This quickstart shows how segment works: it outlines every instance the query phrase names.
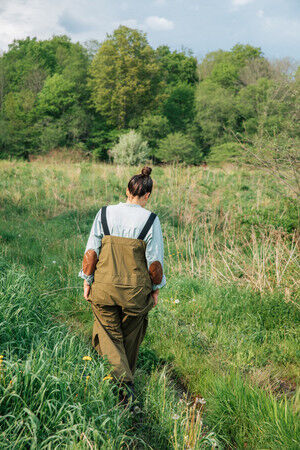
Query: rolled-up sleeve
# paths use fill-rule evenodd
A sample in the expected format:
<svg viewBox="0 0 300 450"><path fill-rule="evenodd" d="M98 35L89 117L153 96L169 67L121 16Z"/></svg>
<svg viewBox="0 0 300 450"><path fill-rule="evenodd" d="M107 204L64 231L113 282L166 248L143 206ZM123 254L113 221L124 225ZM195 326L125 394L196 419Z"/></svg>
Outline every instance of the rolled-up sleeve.
<svg viewBox="0 0 300 450"><path fill-rule="evenodd" d="M101 221L101 208L97 214L94 220L86 246L81 269L78 274L78 276L85 280L90 286L94 280L94 272L99 256L101 245L102 238L104 234L103 231Z"/></svg>
<svg viewBox="0 0 300 450"><path fill-rule="evenodd" d="M166 285L166 278L164 272L164 250L163 237L160 222L158 216L157 216L154 221L152 226L146 236L145 240L147 244L145 254L147 262L148 269L153 267L153 272L155 275L155 277L161 278L161 281L157 284L152 283L152 290L160 289Z"/></svg>

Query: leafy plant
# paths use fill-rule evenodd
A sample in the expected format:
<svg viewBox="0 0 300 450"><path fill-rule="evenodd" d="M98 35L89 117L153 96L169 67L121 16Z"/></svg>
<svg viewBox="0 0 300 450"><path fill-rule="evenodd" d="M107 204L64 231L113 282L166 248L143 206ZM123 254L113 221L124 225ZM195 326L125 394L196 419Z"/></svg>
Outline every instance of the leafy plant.
<svg viewBox="0 0 300 450"><path fill-rule="evenodd" d="M192 140L186 135L180 132L170 133L170 134L160 142L158 150L156 154L157 157L164 162L171 162L175 161L179 162L196 163L201 160L201 154Z"/></svg>
<svg viewBox="0 0 300 450"><path fill-rule="evenodd" d="M119 142L109 151L114 160L117 164L126 165L135 165L143 163L148 159L150 150L147 142L143 140L141 134L131 129L128 133L121 135Z"/></svg>

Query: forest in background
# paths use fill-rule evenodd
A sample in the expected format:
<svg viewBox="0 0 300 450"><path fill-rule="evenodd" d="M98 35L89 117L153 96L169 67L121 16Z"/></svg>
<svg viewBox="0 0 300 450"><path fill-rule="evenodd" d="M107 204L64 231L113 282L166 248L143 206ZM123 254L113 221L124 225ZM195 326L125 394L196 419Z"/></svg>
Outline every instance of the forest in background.
<svg viewBox="0 0 300 450"><path fill-rule="evenodd" d="M47 40L28 38L14 41L0 58L0 158L19 157L29 159L30 155L43 154L61 147L71 148L96 160L113 160L127 164L138 164L146 159L151 159L153 163L178 161L190 164L200 164L204 161L218 162L235 160L242 161L257 155L257 148L263 153L270 152L278 163L286 161L293 164L297 160L296 151L299 141L297 126L299 105L300 68L288 59L269 61L259 47L237 44L229 51L219 50L209 53L199 62L190 50L172 51L166 44L153 49L148 42L146 33L124 26L120 26L102 42L73 43L67 35L55 36Z"/></svg>

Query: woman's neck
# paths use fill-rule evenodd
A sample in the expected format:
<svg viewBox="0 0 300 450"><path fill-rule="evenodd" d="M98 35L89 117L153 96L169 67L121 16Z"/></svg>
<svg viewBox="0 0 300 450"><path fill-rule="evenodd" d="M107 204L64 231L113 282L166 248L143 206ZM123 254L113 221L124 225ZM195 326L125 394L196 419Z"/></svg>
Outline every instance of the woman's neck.
<svg viewBox="0 0 300 450"><path fill-rule="evenodd" d="M127 199L126 203L131 204L137 204L141 206L142 206L140 201L137 199L135 199L131 200Z"/></svg>

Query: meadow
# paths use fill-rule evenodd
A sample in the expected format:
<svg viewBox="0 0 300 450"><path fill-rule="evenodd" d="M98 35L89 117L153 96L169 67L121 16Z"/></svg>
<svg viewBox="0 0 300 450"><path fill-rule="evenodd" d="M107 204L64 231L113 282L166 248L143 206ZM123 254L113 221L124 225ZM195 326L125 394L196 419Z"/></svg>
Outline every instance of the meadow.
<svg viewBox="0 0 300 450"><path fill-rule="evenodd" d="M147 333L140 351L136 380L139 400L144 413L133 417L117 403L117 387L107 378L110 369L107 361L99 357L91 347L92 315L89 303L83 299L83 281L77 276L93 219L101 206L125 200L125 188L131 175L139 172L140 168L82 161L42 159L30 162L2 160L0 164L1 249L0 352L3 356L0 365L0 448L151 448L156 449L217 448L299 449L299 240L297 203L290 192L265 171L227 165L223 167L159 166L153 168L154 189L147 207L159 215L165 242L165 270L167 284L160 292L158 306L150 312ZM83 360L84 356L91 356L90 362Z"/></svg>

